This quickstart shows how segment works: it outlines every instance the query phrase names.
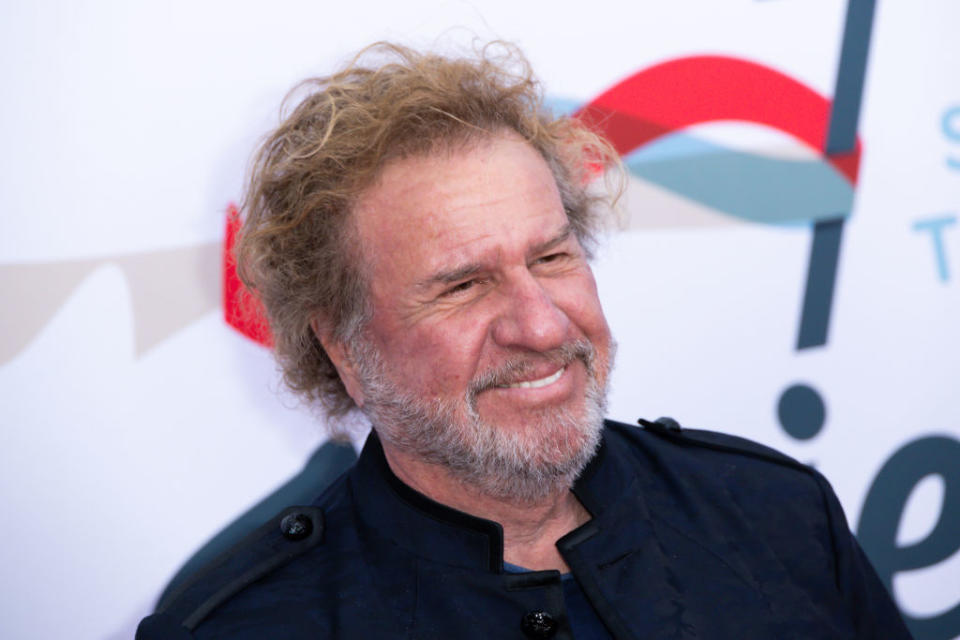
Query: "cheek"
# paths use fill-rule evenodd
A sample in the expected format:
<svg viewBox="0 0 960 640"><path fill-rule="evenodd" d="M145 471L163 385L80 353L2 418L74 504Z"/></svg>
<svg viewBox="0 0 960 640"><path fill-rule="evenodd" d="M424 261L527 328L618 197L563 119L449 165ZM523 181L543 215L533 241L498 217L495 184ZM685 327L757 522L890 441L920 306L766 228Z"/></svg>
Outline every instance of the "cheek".
<svg viewBox="0 0 960 640"><path fill-rule="evenodd" d="M555 293L556 304L565 312L572 323L588 338L592 340L603 339L609 335L609 329L598 296L596 287L592 277L587 274L559 288Z"/></svg>
<svg viewBox="0 0 960 640"><path fill-rule="evenodd" d="M599 300L596 295L595 291L584 292L582 295L576 297L574 301L575 307L573 312L578 320L586 326L593 328L600 328L606 326L605 317Z"/></svg>
<svg viewBox="0 0 960 640"><path fill-rule="evenodd" d="M411 328L402 333L393 345L391 363L402 376L402 381L419 387L423 393L431 395L461 395L477 374L485 333L484 324L476 319L458 322L448 321L432 325Z"/></svg>

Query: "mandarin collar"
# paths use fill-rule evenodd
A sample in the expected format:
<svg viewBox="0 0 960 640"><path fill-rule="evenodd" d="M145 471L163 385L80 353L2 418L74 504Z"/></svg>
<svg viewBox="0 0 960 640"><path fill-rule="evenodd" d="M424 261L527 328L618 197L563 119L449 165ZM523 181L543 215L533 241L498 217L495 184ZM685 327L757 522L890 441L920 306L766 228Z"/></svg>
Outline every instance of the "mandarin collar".
<svg viewBox="0 0 960 640"><path fill-rule="evenodd" d="M359 516L364 524L402 548L422 557L461 567L503 573L503 531L500 523L471 515L436 502L405 484L390 469L375 431L370 432L359 459L349 476ZM565 536L563 540L575 540L588 529L592 534L603 529L604 523L616 509L621 496L634 479L629 465L625 464L617 450L608 443L609 429L605 424L599 449L574 484L573 492L591 515L591 520Z"/></svg>

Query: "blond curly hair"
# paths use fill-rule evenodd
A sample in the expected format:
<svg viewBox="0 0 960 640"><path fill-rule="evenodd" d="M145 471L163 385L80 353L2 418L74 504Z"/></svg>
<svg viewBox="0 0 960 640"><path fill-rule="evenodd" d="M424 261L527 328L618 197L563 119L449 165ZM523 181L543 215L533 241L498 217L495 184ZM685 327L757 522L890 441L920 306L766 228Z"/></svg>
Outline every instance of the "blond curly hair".
<svg viewBox="0 0 960 640"><path fill-rule="evenodd" d="M573 118L551 116L543 107L542 91L523 55L512 45L497 42L483 47L472 56L456 58L420 52L396 44L378 43L363 50L334 75L303 80L283 103L297 102L275 130L266 136L253 158L242 205L243 224L236 247L237 270L246 287L263 303L273 336L275 352L287 385L311 404L318 402L330 416L341 416L355 406L311 326L312 318L321 318L336 340L350 344L370 316L362 253L348 220L352 205L391 160L448 149L513 130L540 153L552 171L573 230L588 251L599 224L598 203L602 198L587 191L592 177L619 162L612 146Z"/></svg>

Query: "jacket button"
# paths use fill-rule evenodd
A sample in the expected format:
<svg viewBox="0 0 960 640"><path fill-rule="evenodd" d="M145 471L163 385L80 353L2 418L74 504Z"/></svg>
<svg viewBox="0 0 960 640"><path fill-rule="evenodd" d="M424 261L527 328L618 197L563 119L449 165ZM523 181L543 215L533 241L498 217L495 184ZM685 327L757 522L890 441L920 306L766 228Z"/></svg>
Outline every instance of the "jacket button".
<svg viewBox="0 0 960 640"><path fill-rule="evenodd" d="M673 432L678 433L682 431L680 424L672 418L668 417L659 417L655 422L660 424L668 430Z"/></svg>
<svg viewBox="0 0 960 640"><path fill-rule="evenodd" d="M531 638L551 638L556 632L558 626L556 621L549 613L542 611L532 611L525 614L521 622L521 628L525 635Z"/></svg>
<svg viewBox="0 0 960 640"><path fill-rule="evenodd" d="M284 517L280 523L280 528L283 535L286 539L293 541L301 540L309 536L313 529L312 521L306 514L300 513L291 513Z"/></svg>

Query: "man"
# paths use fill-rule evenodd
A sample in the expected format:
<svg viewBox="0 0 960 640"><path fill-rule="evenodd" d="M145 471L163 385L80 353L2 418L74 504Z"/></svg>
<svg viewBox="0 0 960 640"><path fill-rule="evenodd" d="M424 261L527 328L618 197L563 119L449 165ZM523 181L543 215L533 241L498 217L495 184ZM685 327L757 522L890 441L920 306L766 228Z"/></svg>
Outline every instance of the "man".
<svg viewBox="0 0 960 640"><path fill-rule="evenodd" d="M537 86L519 55L507 47L499 57L487 50L476 60L448 59L383 44L371 51L393 59L367 68L361 55L335 76L306 82L306 95L263 145L252 170L238 255L241 276L265 304L287 384L337 417L358 407L374 426L359 461L312 505L288 509L167 599L140 627L137 638L909 638L895 608L853 539L833 492L819 474L759 445L717 434L684 430L670 420L643 422L646 430L602 420L614 348L588 261L591 236L599 225L599 201L587 191L591 177L617 164L610 146L572 121L542 114Z"/></svg>

